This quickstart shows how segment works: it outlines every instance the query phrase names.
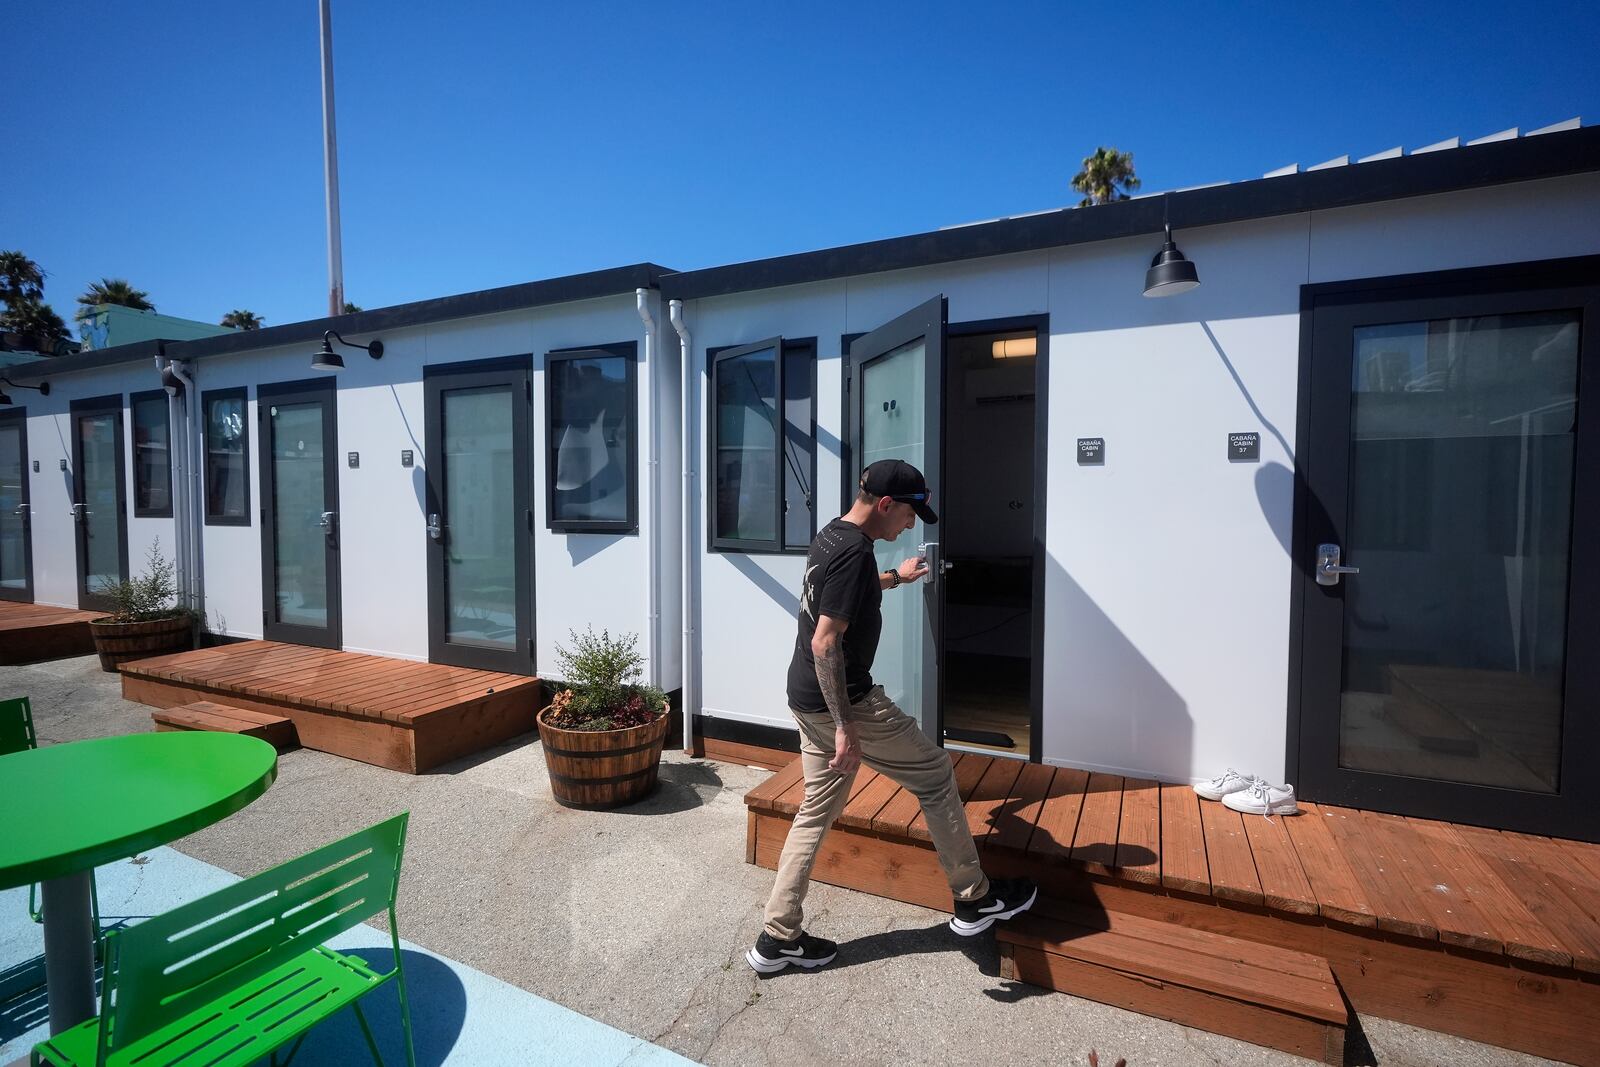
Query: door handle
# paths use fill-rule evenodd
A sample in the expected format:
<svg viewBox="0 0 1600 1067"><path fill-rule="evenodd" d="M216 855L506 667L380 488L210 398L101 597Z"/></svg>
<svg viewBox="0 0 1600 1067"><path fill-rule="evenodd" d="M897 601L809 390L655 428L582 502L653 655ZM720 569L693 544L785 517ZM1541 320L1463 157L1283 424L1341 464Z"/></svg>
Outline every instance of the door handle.
<svg viewBox="0 0 1600 1067"><path fill-rule="evenodd" d="M85 519L89 512L86 504L78 503L72 503L70 514L75 521L82 523Z"/></svg>
<svg viewBox="0 0 1600 1067"><path fill-rule="evenodd" d="M442 527L440 521L440 515L437 513L429 513L426 529L429 537L436 541L442 540Z"/></svg>
<svg viewBox="0 0 1600 1067"><path fill-rule="evenodd" d="M1338 544L1318 544L1315 576L1317 583L1326 586L1331 586L1339 584L1341 576L1348 574L1352 575L1361 573L1358 567L1340 565L1341 549Z"/></svg>
<svg viewBox="0 0 1600 1067"><path fill-rule="evenodd" d="M948 571L950 564L943 560L940 555L938 542L924 542L917 546L917 555L926 561L929 571L930 580Z"/></svg>
<svg viewBox="0 0 1600 1067"><path fill-rule="evenodd" d="M318 525L326 532L331 534L336 524L337 518L337 513L332 511L325 511L321 513Z"/></svg>
<svg viewBox="0 0 1600 1067"><path fill-rule="evenodd" d="M15 509L14 514L22 518L25 523L27 522L29 517L30 505L26 503L21 503Z"/></svg>

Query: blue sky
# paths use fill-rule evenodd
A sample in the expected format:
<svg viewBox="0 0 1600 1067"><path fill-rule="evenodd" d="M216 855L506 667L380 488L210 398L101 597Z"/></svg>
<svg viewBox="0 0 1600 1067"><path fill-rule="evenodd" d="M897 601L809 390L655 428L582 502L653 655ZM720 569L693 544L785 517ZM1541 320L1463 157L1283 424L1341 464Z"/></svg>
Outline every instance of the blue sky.
<svg viewBox="0 0 1600 1067"><path fill-rule="evenodd" d="M1076 202L1067 184L1083 158L1101 143L1132 151L1146 190L1256 177L1277 167L1583 117L1600 122L1600 5L1580 3L1067 5L990 3L840 4L421 3L333 0L346 296L367 308L649 259L678 270L861 241ZM4 5L0 29L12 66L0 247L23 249L47 270L46 297L67 319L82 287L102 275L128 277L164 312L212 321L241 306L276 324L322 315L327 288L316 0L238 4L182 0L114 5L67 2Z"/></svg>

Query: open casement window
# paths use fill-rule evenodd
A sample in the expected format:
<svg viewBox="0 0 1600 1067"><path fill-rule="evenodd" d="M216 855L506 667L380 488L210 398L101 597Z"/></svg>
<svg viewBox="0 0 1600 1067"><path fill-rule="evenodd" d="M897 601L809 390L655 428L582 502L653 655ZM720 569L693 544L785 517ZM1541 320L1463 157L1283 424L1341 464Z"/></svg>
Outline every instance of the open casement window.
<svg viewBox="0 0 1600 1067"><path fill-rule="evenodd" d="M132 394L130 398L133 434L134 513L136 517L171 517L173 513L170 489L171 464L168 396L163 389Z"/></svg>
<svg viewBox="0 0 1600 1067"><path fill-rule="evenodd" d="M248 450L247 390L242 388L207 391L203 395L205 464L205 524L250 526L250 492L247 460Z"/></svg>
<svg viewBox="0 0 1600 1067"><path fill-rule="evenodd" d="M816 339L786 339L779 337L748 345L711 350L709 477L712 487L709 522L712 549L752 552L805 552L816 530L815 493Z"/></svg>
<svg viewBox="0 0 1600 1067"><path fill-rule="evenodd" d="M637 345L629 343L550 351L546 358L548 433L546 485L548 529L559 532L637 532Z"/></svg>

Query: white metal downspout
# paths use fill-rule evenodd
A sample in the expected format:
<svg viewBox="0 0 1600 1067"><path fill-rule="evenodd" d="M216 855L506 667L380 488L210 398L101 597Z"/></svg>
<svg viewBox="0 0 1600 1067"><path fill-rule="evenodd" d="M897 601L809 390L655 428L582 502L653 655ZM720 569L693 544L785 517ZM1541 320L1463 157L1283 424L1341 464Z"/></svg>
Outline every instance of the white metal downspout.
<svg viewBox="0 0 1600 1067"><path fill-rule="evenodd" d="M693 430L698 415L691 386L693 379L692 339L683 317L683 301L674 299L669 302L669 318L680 339L681 444L683 477L682 486L682 568L681 607L683 635L682 660L683 694L683 747L686 754L693 750L693 717L699 705L696 671L699 657L695 641L694 616L694 585L698 547L693 537L693 489L696 465L693 444Z"/></svg>
<svg viewBox="0 0 1600 1067"><path fill-rule="evenodd" d="M203 500L200 481L201 475L200 431L201 405L195 382L184 362L172 361L170 368L179 381L183 383L187 419L185 449L188 461L186 520L189 528L190 544L191 608L203 614L205 610L204 555L203 546Z"/></svg>
<svg viewBox="0 0 1600 1067"><path fill-rule="evenodd" d="M645 499L644 511L647 535L648 630L646 640L646 652L650 666L649 682L658 686L661 680L660 599L658 584L660 573L660 516L658 510L660 441L660 413L657 398L657 326L649 307L649 290L641 287L636 289L636 308L645 328L644 359L650 428L647 476L644 481Z"/></svg>
<svg viewBox="0 0 1600 1067"><path fill-rule="evenodd" d="M180 606L187 606L189 585L188 537L185 525L186 490L180 442L186 441L186 433L180 431L176 386L166 386L163 372L170 361L163 353L154 357L156 369L163 381L168 407L169 494L173 517L173 552L177 588Z"/></svg>

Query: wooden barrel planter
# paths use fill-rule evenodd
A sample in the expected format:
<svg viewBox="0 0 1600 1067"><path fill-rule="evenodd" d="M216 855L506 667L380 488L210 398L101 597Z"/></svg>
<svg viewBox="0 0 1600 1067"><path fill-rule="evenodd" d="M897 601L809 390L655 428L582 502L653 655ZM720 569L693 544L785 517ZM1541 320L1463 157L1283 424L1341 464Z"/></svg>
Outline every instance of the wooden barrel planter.
<svg viewBox="0 0 1600 1067"><path fill-rule="evenodd" d="M90 621L89 626L102 669L107 672L116 672L119 664L127 661L184 651L191 646L193 623L188 615L127 623L104 621Z"/></svg>
<svg viewBox="0 0 1600 1067"><path fill-rule="evenodd" d="M665 714L652 723L618 730L574 731L551 726L546 722L547 708L536 719L554 797L563 806L588 810L608 809L636 802L654 791L658 783L658 772L669 720Z"/></svg>

